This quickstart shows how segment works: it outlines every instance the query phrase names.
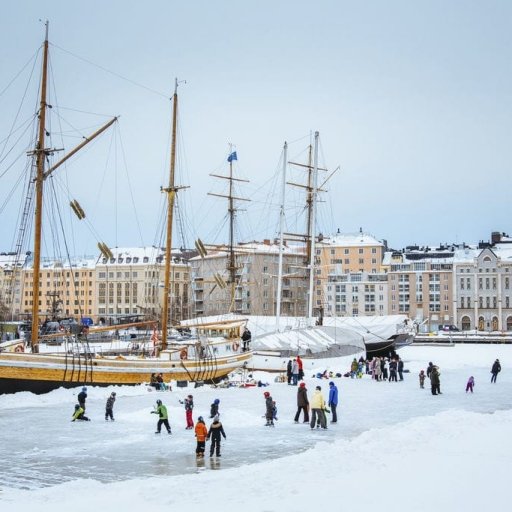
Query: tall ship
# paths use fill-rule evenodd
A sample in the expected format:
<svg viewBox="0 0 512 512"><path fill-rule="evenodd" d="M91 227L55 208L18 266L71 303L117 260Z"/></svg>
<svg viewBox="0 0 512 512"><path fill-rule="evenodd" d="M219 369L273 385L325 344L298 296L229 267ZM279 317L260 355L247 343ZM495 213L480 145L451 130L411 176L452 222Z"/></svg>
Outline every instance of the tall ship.
<svg viewBox="0 0 512 512"><path fill-rule="evenodd" d="M111 326L90 327L80 324L76 329L71 327L62 332L47 334L41 332L39 297L42 248L43 214L46 180L57 172L60 166L116 122L117 118L112 119L58 161L50 165L49 161L54 152L46 146L49 129L46 123L47 110L52 107L47 101L49 43L47 22L43 49L39 107L37 113L37 143L29 154L34 163L30 167L30 183L33 188L27 196L30 200L24 210L23 220L28 221L32 198L34 198L33 235L33 280L31 292L34 297L31 318L26 326L25 339L16 339L0 344L0 394L24 391L44 393L60 387L68 388L83 385L109 386L114 385L136 385L150 382L152 374L160 374L165 384L171 380L212 382L219 380L236 370L247 365L253 355L248 346L240 343L247 319L222 320L211 322L197 322L185 333L179 333L169 325L171 281L173 218L177 193L184 187L175 185L178 84L177 79L172 100L173 106L170 164L168 187L161 187L167 202L166 223L165 267L163 289L163 302L160 322L150 320L115 326L116 330L146 326L148 334L140 343L145 349L132 353L123 349L108 353L100 352L94 348L94 342L101 334L112 330ZM80 220L85 215L79 203L73 200L70 206ZM99 249L106 258L111 257L112 251L105 243L99 243ZM58 351L55 339L61 340Z"/></svg>

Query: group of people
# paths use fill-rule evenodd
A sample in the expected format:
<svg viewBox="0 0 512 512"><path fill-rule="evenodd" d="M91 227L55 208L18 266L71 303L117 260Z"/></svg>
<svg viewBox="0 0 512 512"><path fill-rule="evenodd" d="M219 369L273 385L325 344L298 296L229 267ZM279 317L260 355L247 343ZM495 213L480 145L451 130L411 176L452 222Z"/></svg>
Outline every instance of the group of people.
<svg viewBox="0 0 512 512"><path fill-rule="evenodd" d="M220 450L221 444L221 436L226 440L226 435L222 424L219 418L219 399L215 399L211 406L211 416L213 419L209 429L206 426L203 416L199 416L195 427L192 418L193 402L193 395L188 395L181 403L185 405L186 419L187 424L186 429L194 429L196 440L196 456L200 458L204 457L206 445L206 441L211 439L210 452L210 456L216 455L217 457L221 456ZM157 400L155 409L150 412L158 415L157 429L154 434L160 434L162 425L167 429L168 434L172 434L168 419L168 412L166 407L161 400Z"/></svg>
<svg viewBox="0 0 512 512"><path fill-rule="evenodd" d="M332 418L331 423L337 423L338 389L332 380L329 384L329 395L327 405L322 393L320 385L316 386L310 402L308 398L307 390L305 382L301 382L297 391L297 411L294 418L295 423L299 423L300 414L303 413L303 423L310 423L311 429L320 428L327 429L327 423L326 412L332 412ZM311 422L309 416L309 411L311 408Z"/></svg>
<svg viewBox="0 0 512 512"><path fill-rule="evenodd" d="M163 374L161 373L157 373L159 374L152 373L150 379L150 386L154 388L158 391L162 391L170 389L168 385L164 383Z"/></svg>
<svg viewBox="0 0 512 512"><path fill-rule="evenodd" d="M287 381L288 385L292 385L297 386L298 382L302 380L304 376L303 365L303 361L298 354L297 357L292 360L289 360L287 364Z"/></svg>
<svg viewBox="0 0 512 512"><path fill-rule="evenodd" d="M398 356L389 358L376 356L369 360L364 361L366 368L366 374L370 374L372 378L377 381L383 381L394 382L403 381L404 365L403 360ZM358 364L362 363L361 358Z"/></svg>
<svg viewBox="0 0 512 512"><path fill-rule="evenodd" d="M431 362L429 362L426 373L422 369L419 374L419 380L420 388L424 388L425 379L429 378L431 385L431 391L432 395L438 395L442 394L440 390L440 374L439 367ZM499 359L496 359L491 368L491 383L496 383L497 376L501 369L501 365ZM475 386L475 380L474 376L470 376L466 384L466 393L471 392L472 394Z"/></svg>
<svg viewBox="0 0 512 512"><path fill-rule="evenodd" d="M77 397L78 402L75 406L71 421L90 421L89 417L85 416L87 393L87 387L82 387L81 391ZM114 421L113 410L114 405L116 398L116 393L113 391L107 399L105 407L105 421L109 420Z"/></svg>

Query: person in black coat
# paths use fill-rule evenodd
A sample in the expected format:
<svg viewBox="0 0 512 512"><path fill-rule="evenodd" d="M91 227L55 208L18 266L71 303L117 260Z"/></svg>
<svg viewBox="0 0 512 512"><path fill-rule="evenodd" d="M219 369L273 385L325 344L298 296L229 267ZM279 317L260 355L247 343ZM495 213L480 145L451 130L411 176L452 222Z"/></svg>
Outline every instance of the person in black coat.
<svg viewBox="0 0 512 512"><path fill-rule="evenodd" d="M429 379L431 378L431 374L434 367L433 363L431 362L429 362L426 373L426 375Z"/></svg>
<svg viewBox="0 0 512 512"><path fill-rule="evenodd" d="M397 382L397 361L394 359L392 359L389 364L389 372L390 370L389 382L393 381Z"/></svg>
<svg viewBox="0 0 512 512"><path fill-rule="evenodd" d="M251 332L246 326L245 328L241 338L243 343L242 347L242 351L245 352L249 350L249 343L251 342L252 334L251 336Z"/></svg>
<svg viewBox="0 0 512 512"><path fill-rule="evenodd" d="M220 451L221 434L226 440L226 435L223 428L222 424L219 419L218 415L216 415L211 425L207 435L207 439L210 440L211 438L210 456L213 456L215 450L217 458L221 456Z"/></svg>
<svg viewBox="0 0 512 512"><path fill-rule="evenodd" d="M78 402L80 406L84 411L84 413L86 408L85 404L87 396L87 388L85 387L83 387L81 391L78 395Z"/></svg>
<svg viewBox="0 0 512 512"><path fill-rule="evenodd" d="M299 421L300 412L303 411L304 413L304 418L303 423L309 423L309 402L307 394L306 384L303 382L301 382L298 389L297 394L297 406L298 408L294 420L297 424Z"/></svg>
<svg viewBox="0 0 512 512"><path fill-rule="evenodd" d="M441 394L440 387L440 374L439 370L437 366L434 366L431 372L430 378L431 382L431 389L432 395L436 395Z"/></svg>
<svg viewBox="0 0 512 512"><path fill-rule="evenodd" d="M292 367L293 365L291 360L289 360L287 364L287 382L289 386L291 384L292 374Z"/></svg>
<svg viewBox="0 0 512 512"><path fill-rule="evenodd" d="M403 378L403 370L404 366L403 362L399 357L397 367L398 371L399 379L401 381L405 380Z"/></svg>
<svg viewBox="0 0 512 512"><path fill-rule="evenodd" d="M210 418L213 418L220 415L219 410L220 399L215 399L213 403L211 405L210 414Z"/></svg>
<svg viewBox="0 0 512 512"><path fill-rule="evenodd" d="M493 364L491 370L492 375L491 379L491 383L496 383L497 376L498 374L501 370L501 366L498 358L496 360Z"/></svg>

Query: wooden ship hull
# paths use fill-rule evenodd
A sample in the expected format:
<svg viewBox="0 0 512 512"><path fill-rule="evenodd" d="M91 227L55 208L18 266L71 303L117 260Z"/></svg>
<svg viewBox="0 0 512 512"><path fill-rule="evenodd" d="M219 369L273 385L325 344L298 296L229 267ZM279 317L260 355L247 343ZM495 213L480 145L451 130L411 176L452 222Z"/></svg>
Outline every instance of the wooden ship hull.
<svg viewBox="0 0 512 512"><path fill-rule="evenodd" d="M74 357L70 355L44 355L21 353L0 353L0 394L28 391L38 394L45 393L61 387L69 388L84 385L108 386L117 385L138 385L150 382L152 373L161 373L165 383L172 380L185 381L216 381L248 363L252 356L251 352L235 353L221 357L189 360L173 359L172 354L165 352L157 358L143 358L116 356L108 356Z"/></svg>

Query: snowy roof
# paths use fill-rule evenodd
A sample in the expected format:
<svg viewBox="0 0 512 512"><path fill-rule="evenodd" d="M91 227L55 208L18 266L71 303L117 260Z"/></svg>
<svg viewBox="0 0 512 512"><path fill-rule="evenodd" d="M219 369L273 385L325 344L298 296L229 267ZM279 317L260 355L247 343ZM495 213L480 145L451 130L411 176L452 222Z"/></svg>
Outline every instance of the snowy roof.
<svg viewBox="0 0 512 512"><path fill-rule="evenodd" d="M22 267L25 263L28 257L26 254L23 254L18 257L17 256L15 253L0 253L0 268L6 270L13 268L16 263L17 258L18 258L18 267Z"/></svg>
<svg viewBox="0 0 512 512"><path fill-rule="evenodd" d="M163 262L165 259L165 249L163 248L151 246L145 247L125 247L111 248L113 257L108 259L101 255L97 259L99 265L143 265L159 263ZM180 260L183 255L182 251L179 249L173 249L171 253L174 261Z"/></svg>
<svg viewBox="0 0 512 512"><path fill-rule="evenodd" d="M40 268L43 272L43 270L52 270L65 268L80 269L89 269L93 270L96 265L96 259L92 257L85 257L83 258L75 258L66 261L61 259L56 259L42 258ZM27 264L27 268L33 268L33 261Z"/></svg>
<svg viewBox="0 0 512 512"><path fill-rule="evenodd" d="M273 254L277 256L279 253L279 244L270 244L259 242L250 242L236 245L234 249L237 254ZM207 253L205 257L198 256L191 258L190 261L196 261L202 259L211 259L225 257L228 253L227 247L221 250L217 249L211 249L207 248ZM300 245L284 245L283 256L291 256L295 255L304 256L304 246Z"/></svg>
<svg viewBox="0 0 512 512"><path fill-rule="evenodd" d="M319 244L343 247L377 246L384 246L384 244L373 236L365 233L352 233L342 234L341 233L326 237Z"/></svg>

